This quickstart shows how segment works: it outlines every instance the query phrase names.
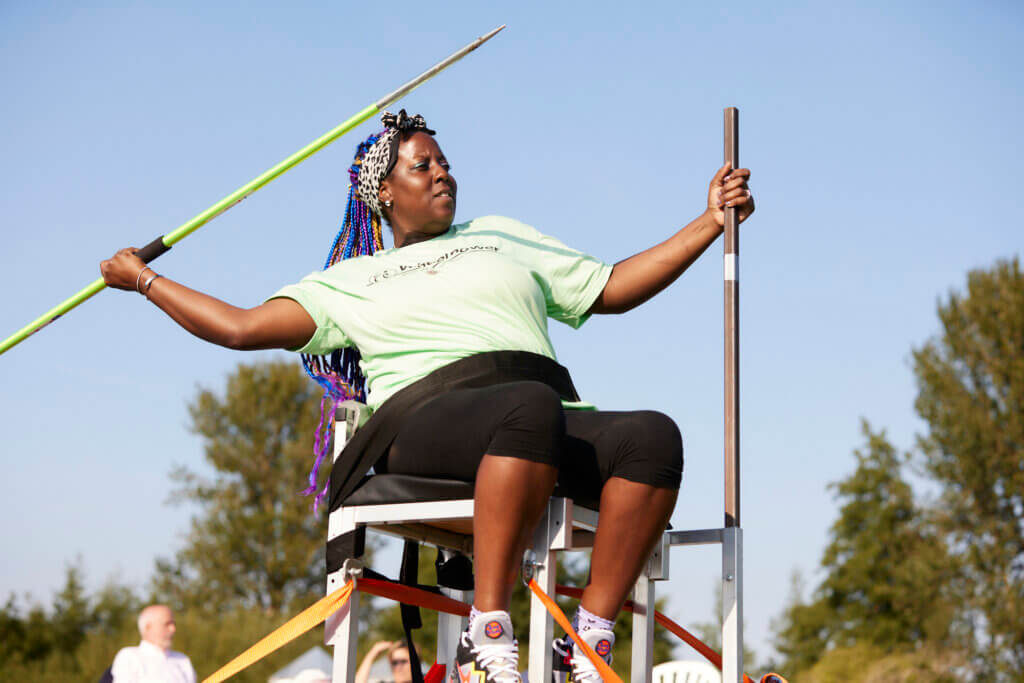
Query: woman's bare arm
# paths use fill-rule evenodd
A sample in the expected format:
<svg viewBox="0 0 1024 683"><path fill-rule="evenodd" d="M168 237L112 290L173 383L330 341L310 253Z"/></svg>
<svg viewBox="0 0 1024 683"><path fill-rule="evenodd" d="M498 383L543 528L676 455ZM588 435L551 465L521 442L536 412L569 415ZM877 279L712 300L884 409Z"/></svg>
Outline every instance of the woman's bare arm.
<svg viewBox="0 0 1024 683"><path fill-rule="evenodd" d="M733 172L728 164L718 170L710 185L707 210L696 219L665 241L616 264L604 289L590 309L590 313L623 313L645 302L677 279L707 248L723 231L725 206L736 207L741 222L754 211L754 202L747 185L750 174L749 169L740 169Z"/></svg>
<svg viewBox="0 0 1024 683"><path fill-rule="evenodd" d="M202 339L227 348L248 350L278 348L297 348L306 344L316 331L316 324L301 305L290 299L275 299L250 309L239 308L161 276L152 281L145 295L187 331ZM121 249L115 256L102 262L100 269L104 280L109 286L125 290L144 288L144 283L155 273L151 270L142 273L147 267L135 254L136 248Z"/></svg>

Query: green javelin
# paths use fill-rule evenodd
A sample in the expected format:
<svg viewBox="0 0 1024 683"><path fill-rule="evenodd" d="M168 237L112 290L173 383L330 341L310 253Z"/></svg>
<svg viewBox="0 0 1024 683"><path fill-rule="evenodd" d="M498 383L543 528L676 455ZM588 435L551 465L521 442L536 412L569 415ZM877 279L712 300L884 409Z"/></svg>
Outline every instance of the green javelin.
<svg viewBox="0 0 1024 683"><path fill-rule="evenodd" d="M150 262L166 251L173 245L243 200L256 191L376 114L475 49L506 27L502 25L461 49L374 103L360 111L336 127L293 154L166 235L159 237L137 252L144 262ZM48 311L0 343L0 355L87 300L105 288L107 284L100 278Z"/></svg>

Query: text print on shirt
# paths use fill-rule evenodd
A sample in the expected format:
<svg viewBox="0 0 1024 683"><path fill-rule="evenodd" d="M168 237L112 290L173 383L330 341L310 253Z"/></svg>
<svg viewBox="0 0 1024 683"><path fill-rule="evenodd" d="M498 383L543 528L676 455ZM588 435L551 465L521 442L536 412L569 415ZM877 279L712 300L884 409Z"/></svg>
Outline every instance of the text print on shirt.
<svg viewBox="0 0 1024 683"><path fill-rule="evenodd" d="M437 268L443 264L467 253L485 251L498 252L500 247L488 245L471 245L450 250L434 259L410 264L402 264L395 268L388 268L373 274L369 278L367 286L371 286L381 281L420 270L424 270L429 274L436 274Z"/></svg>

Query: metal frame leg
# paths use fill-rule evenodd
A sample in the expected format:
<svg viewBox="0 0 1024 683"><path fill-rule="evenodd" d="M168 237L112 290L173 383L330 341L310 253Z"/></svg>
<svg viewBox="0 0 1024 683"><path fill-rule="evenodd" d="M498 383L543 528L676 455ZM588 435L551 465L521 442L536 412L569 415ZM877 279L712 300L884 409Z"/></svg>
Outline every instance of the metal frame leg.
<svg viewBox="0 0 1024 683"><path fill-rule="evenodd" d="M648 575L642 574L636 582L633 593L634 609L632 625L632 640L631 683L652 683L655 598L655 582Z"/></svg>
<svg viewBox="0 0 1024 683"><path fill-rule="evenodd" d="M555 591L557 568L557 554L551 548L560 531L566 528L566 510L565 501L561 499L552 499L544 516L535 531L533 547L538 565L535 570L534 578L542 590L549 595L553 595ZM529 644L529 680L538 683L546 683L552 680L552 656L550 645L554 636L554 624L553 619L539 599L531 593Z"/></svg>
<svg viewBox="0 0 1024 683"><path fill-rule="evenodd" d="M357 664L358 625L361 605L361 594L357 591L353 591L346 605L327 619L325 623L325 644L333 647L333 658L332 681L354 681ZM328 594L344 586L349 578L346 569L340 569L328 575L326 589ZM337 534L353 531L357 528L351 511L345 511L338 525Z"/></svg>
<svg viewBox="0 0 1024 683"><path fill-rule="evenodd" d="M437 655L436 662L446 666L448 673L452 671L454 661L459 640L468 623L468 619L443 612L438 612L437 643ZM473 592L440 587L441 593L456 600L472 603Z"/></svg>
<svg viewBox="0 0 1024 683"><path fill-rule="evenodd" d="M740 683L743 671L743 636L742 627L743 621L742 598L743 593L742 572L742 529L738 527L728 527L723 529L722 550L722 604L723 626L722 639L723 683Z"/></svg>
<svg viewBox="0 0 1024 683"><path fill-rule="evenodd" d="M655 582L667 580L669 576L669 564L671 541L670 533L665 533L654 549L641 575L636 582L633 593L633 599L635 608L632 625L632 644L631 681L638 683L651 683L654 663L653 651L656 604Z"/></svg>

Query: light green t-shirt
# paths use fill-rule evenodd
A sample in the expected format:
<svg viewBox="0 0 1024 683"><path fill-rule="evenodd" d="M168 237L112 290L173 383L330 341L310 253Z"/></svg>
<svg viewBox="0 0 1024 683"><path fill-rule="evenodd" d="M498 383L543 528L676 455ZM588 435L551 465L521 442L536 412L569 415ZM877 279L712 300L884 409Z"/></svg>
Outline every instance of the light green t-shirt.
<svg viewBox="0 0 1024 683"><path fill-rule="evenodd" d="M548 316L577 328L588 318L587 312L607 282L613 267L575 250L521 222L498 216L489 216L452 226L448 233L426 241L342 261L326 270L310 274L299 283L284 287L270 298L287 297L302 305L318 326L308 343L296 351L323 355L341 347L354 346L360 350L362 371L367 378L367 404L374 409L396 392L451 362L482 352L516 350L532 352L557 360L547 331ZM591 407L581 403L566 407Z"/></svg>

